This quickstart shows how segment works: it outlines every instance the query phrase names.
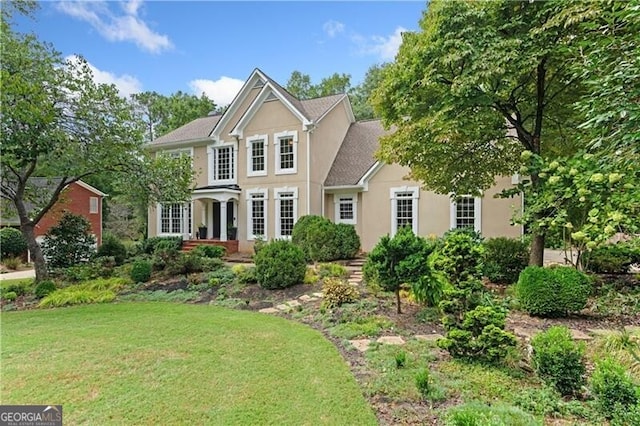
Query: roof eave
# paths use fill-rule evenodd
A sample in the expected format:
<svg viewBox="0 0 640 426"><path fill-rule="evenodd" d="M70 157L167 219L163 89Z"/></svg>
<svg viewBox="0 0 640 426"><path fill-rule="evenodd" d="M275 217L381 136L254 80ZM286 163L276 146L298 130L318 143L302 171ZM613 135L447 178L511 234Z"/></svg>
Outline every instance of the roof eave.
<svg viewBox="0 0 640 426"><path fill-rule="evenodd" d="M156 143L151 143L146 146L146 148L153 152L164 149L171 148L177 148L185 146L190 146L195 144L206 143L210 143L214 140L208 137L203 138L198 138L179 140L175 141L171 141Z"/></svg>

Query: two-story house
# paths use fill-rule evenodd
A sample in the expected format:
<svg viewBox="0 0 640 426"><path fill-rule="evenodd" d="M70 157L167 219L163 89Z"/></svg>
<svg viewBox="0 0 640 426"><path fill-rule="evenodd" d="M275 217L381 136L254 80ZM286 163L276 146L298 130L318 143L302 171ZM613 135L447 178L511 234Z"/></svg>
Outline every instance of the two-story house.
<svg viewBox="0 0 640 426"><path fill-rule="evenodd" d="M399 227L410 226L420 235L440 235L450 228L471 226L486 236L519 236L522 229L509 225L513 210L520 207L521 199L495 199L493 195L511 184L511 177L502 177L481 198L461 197L453 201L447 196L423 190L418 182L404 180L409 169L379 162L373 157L384 129L378 120L356 122L348 96L343 94L307 100L297 99L257 68L252 73L224 114L199 118L153 141L149 146L152 151L191 156L197 177L191 201L185 204L162 204L150 209L148 236L182 235L186 239L194 239L200 226L206 227L206 239L227 241L235 234L239 251L250 251L255 239L288 238L298 217L309 214L322 215L336 222L353 224L361 238L363 250L369 251L382 235L395 233Z"/></svg>

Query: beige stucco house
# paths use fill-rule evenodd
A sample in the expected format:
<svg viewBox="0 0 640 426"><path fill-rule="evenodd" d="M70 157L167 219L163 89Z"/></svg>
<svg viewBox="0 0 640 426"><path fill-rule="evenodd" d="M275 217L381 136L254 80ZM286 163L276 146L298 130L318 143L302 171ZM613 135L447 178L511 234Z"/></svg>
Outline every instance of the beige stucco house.
<svg viewBox="0 0 640 426"><path fill-rule="evenodd" d="M191 202L184 204L160 204L149 212L149 236L182 235L184 239L203 238L226 241L236 233L239 251L250 251L255 239L288 238L298 217L309 214L322 215L336 222L353 224L361 238L363 250L369 251L382 235L395 233L399 227L410 226L419 235L441 234L453 227L471 226L486 236L519 236L522 229L510 225L510 218L521 202L520 198L498 199L492 195L513 184L511 176L498 178L495 185L480 198L462 197L454 202L447 196L423 190L418 182L405 180L408 169L378 162L374 157L383 128L378 120L356 122L347 95L342 94L307 100L297 99L257 68L252 73L225 113L197 119L151 142L150 149L155 152L191 156L197 177ZM206 235L197 235L200 225L206 225Z"/></svg>

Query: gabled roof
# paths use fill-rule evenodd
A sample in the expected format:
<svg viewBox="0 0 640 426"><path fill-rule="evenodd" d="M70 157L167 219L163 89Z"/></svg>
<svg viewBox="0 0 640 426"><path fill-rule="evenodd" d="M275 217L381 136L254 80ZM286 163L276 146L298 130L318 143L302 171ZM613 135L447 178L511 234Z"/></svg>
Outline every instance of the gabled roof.
<svg viewBox="0 0 640 426"><path fill-rule="evenodd" d="M213 115L210 116L198 118L164 135L157 138L150 142L150 145L160 145L173 143L181 141L198 140L202 140L207 139L217 123L221 120L221 115Z"/></svg>
<svg viewBox="0 0 640 426"><path fill-rule="evenodd" d="M382 126L380 120L372 120L352 123L345 136L340 148L337 153L332 166L325 181L325 187L358 185L360 181L377 163L374 155L379 146L379 138L387 133Z"/></svg>
<svg viewBox="0 0 640 426"><path fill-rule="evenodd" d="M317 122L321 118L346 96L345 94L336 94L313 99L303 100L300 102L305 114L310 121Z"/></svg>

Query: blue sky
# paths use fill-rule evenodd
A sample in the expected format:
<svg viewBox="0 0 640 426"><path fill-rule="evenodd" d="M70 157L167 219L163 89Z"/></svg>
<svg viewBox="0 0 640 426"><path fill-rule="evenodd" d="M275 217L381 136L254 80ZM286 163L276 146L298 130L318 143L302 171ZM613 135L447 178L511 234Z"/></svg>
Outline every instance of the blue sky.
<svg viewBox="0 0 640 426"><path fill-rule="evenodd" d="M206 1L192 2L131 0L126 2L104 1L78 2L41 2L35 21L22 18L16 20L18 30L35 32L41 40L50 42L66 57L77 54L83 55L92 66L97 81L116 84L123 95L143 91L156 91L167 95L177 91L199 94L204 92L221 106L227 104L254 68L258 67L284 86L292 71L297 70L310 75L314 84L335 72L350 74L353 86L361 82L369 66L392 60L401 41L400 32L417 29L425 2L226 2Z"/></svg>

